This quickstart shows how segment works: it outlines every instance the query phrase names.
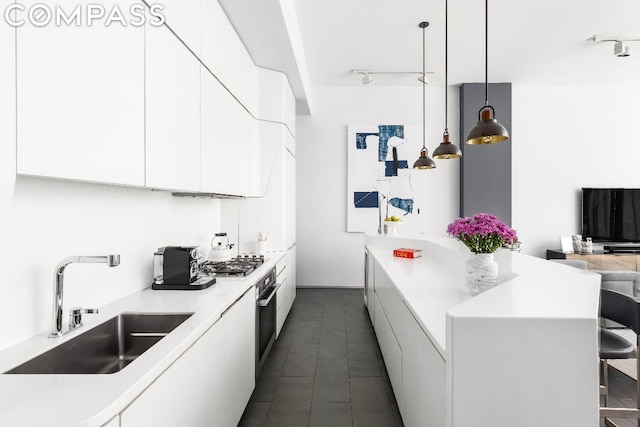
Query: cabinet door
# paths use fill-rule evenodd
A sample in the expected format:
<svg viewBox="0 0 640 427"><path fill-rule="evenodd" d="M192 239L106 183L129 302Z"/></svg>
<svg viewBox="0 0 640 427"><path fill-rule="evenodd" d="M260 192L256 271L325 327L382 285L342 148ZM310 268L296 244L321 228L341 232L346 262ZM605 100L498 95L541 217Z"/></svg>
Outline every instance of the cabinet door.
<svg viewBox="0 0 640 427"><path fill-rule="evenodd" d="M101 427L120 427L120 416L118 415L114 417L109 421Z"/></svg>
<svg viewBox="0 0 640 427"><path fill-rule="evenodd" d="M417 353L419 356L418 376L419 382L418 419L421 420L421 425L427 427L436 427L445 425L446 412L446 366L444 361L423 331L419 329L417 337Z"/></svg>
<svg viewBox="0 0 640 427"><path fill-rule="evenodd" d="M290 86L288 80L285 89L285 122L291 134L295 137L296 133L296 100L293 91ZM291 151L295 154L295 148Z"/></svg>
<svg viewBox="0 0 640 427"><path fill-rule="evenodd" d="M166 26L155 27L148 25L146 34L146 187L190 191L200 191L200 64L190 51L171 32Z"/></svg>
<svg viewBox="0 0 640 427"><path fill-rule="evenodd" d="M202 175L201 187L203 191L235 195L246 195L250 194L251 178L253 171L250 149L256 123L247 112L216 79L206 68L202 68L201 119L201 135L202 141L200 158Z"/></svg>
<svg viewBox="0 0 640 427"><path fill-rule="evenodd" d="M285 123L286 113L285 86L288 86L288 82L284 73L272 70L262 68L258 68L260 91L260 101L259 118L263 120Z"/></svg>
<svg viewBox="0 0 640 427"><path fill-rule="evenodd" d="M258 111L258 100L259 96L258 83L258 72L256 67L240 39L217 0L201 0L201 58L206 66L254 117L259 117Z"/></svg>
<svg viewBox="0 0 640 427"><path fill-rule="evenodd" d="M228 389L223 379L227 369L224 351L225 339L225 330L219 320L168 369L153 383L128 407L121 414L121 427L138 427L143 426L166 427L184 426L195 427L225 426L233 424L224 424L225 401Z"/></svg>
<svg viewBox="0 0 640 427"><path fill-rule="evenodd" d="M377 292L374 299L375 303L375 319L374 326L377 339L382 353L389 378L396 398L401 406L400 398L402 395L402 351L393 333L393 331L378 298Z"/></svg>
<svg viewBox="0 0 640 427"><path fill-rule="evenodd" d="M295 245L287 251L288 257L287 266L288 264L287 276L289 295L289 302L287 311L289 312L295 300L296 296L297 272L296 266L297 256L296 247Z"/></svg>
<svg viewBox="0 0 640 427"><path fill-rule="evenodd" d="M106 26L103 20L91 25L56 25L52 22L42 27L36 27L29 22L25 11L23 17L27 22L17 29L17 130L17 172L23 174L98 182L144 186L144 28L114 24ZM62 0L57 2L63 10L72 11L77 5L76 1ZM125 1L117 3L123 11L136 2ZM113 8L114 1L101 2L107 12ZM21 2L28 11L35 2Z"/></svg>
<svg viewBox="0 0 640 427"><path fill-rule="evenodd" d="M200 19L201 4L201 0L165 0L161 2L164 7L163 13L166 23L185 44L197 55L201 55L200 43L201 45L201 17Z"/></svg>
<svg viewBox="0 0 640 427"><path fill-rule="evenodd" d="M278 291L277 296L277 303L276 326L276 338L278 337L283 326L289 311L290 306L289 297L289 290L288 277L284 276L280 281L281 286Z"/></svg>
<svg viewBox="0 0 640 427"><path fill-rule="evenodd" d="M239 422L255 386L255 344L256 330L255 319L256 309L254 288L252 287L228 310L223 315L221 321L225 330L224 349L224 368L221 382L224 386L224 421L222 426L236 426ZM186 426L191 424L181 423ZM208 424L213 426L218 424Z"/></svg>
<svg viewBox="0 0 640 427"><path fill-rule="evenodd" d="M296 240L296 160L293 154L289 150L285 149L284 151L285 155L285 207L286 229L286 247L289 248L295 244Z"/></svg>

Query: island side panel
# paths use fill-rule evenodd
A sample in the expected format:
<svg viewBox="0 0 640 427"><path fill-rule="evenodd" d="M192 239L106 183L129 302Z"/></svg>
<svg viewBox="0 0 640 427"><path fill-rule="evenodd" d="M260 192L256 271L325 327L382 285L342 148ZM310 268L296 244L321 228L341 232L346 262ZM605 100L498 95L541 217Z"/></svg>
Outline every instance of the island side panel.
<svg viewBox="0 0 640 427"><path fill-rule="evenodd" d="M458 317L447 316L447 349L448 353L447 374L447 427L538 427L544 425L561 425L567 427L598 427L599 387L597 322L595 317L590 319Z"/></svg>

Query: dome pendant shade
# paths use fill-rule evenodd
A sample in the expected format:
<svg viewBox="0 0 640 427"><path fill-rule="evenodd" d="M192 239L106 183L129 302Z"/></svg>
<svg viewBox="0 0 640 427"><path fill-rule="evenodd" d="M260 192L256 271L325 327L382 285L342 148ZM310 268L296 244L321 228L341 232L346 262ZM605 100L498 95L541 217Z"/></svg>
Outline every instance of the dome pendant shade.
<svg viewBox="0 0 640 427"><path fill-rule="evenodd" d="M489 105L482 107L479 111L479 120L475 127L471 129L466 139L466 143L472 145L480 145L498 143L509 139L509 134L506 128L495 119L495 109Z"/></svg>
<svg viewBox="0 0 640 427"><path fill-rule="evenodd" d="M434 169L436 166L432 159L428 157L428 152L426 148L423 148L420 153L420 156L418 160L414 163L413 168L419 170Z"/></svg>
<svg viewBox="0 0 640 427"><path fill-rule="evenodd" d="M433 158L438 159L453 159L462 157L462 153L460 149L456 145L451 143L449 138L449 134L446 130L443 135L443 141L439 145L433 152Z"/></svg>

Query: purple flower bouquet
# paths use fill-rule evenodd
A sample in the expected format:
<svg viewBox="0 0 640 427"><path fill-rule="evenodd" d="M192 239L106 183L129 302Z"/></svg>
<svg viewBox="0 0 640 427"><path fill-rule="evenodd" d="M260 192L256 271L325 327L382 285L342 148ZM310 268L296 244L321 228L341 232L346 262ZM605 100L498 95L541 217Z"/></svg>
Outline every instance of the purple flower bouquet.
<svg viewBox="0 0 640 427"><path fill-rule="evenodd" d="M516 231L498 219L496 216L485 213L478 213L470 217L465 217L457 219L447 227L447 233L455 237L462 242L474 253L493 253L505 244L512 245L518 240Z"/></svg>

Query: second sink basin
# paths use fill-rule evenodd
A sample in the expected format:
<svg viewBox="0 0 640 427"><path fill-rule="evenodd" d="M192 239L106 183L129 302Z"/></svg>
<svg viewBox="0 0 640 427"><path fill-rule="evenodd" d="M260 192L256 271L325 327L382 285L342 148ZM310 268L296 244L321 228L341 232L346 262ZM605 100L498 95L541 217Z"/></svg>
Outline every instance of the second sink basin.
<svg viewBox="0 0 640 427"><path fill-rule="evenodd" d="M192 315L193 313L166 314L146 313L123 313L42 354L7 372L7 374L109 374L118 372L150 348Z"/></svg>

